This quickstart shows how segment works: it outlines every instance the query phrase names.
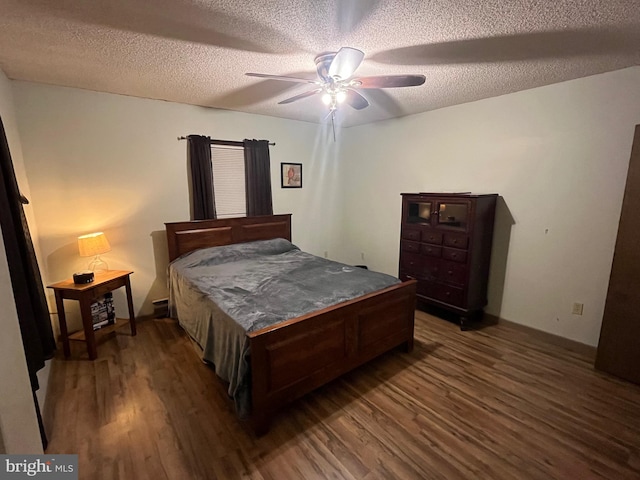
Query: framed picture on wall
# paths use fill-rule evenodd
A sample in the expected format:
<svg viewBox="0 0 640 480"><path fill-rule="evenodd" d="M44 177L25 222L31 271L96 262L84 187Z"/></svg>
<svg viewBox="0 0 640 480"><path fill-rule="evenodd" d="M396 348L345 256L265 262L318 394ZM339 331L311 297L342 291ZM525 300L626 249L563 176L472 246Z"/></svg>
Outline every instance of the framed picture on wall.
<svg viewBox="0 0 640 480"><path fill-rule="evenodd" d="M281 163L281 188L302 188L302 163Z"/></svg>

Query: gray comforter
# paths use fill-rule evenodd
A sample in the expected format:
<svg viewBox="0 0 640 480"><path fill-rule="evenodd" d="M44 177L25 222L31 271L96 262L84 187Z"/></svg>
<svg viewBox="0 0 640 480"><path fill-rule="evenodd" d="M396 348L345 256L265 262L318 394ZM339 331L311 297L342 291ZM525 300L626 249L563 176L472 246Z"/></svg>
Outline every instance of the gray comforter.
<svg viewBox="0 0 640 480"><path fill-rule="evenodd" d="M169 265L169 304L171 314L200 346L205 360L214 364L217 374L229 384L229 393L233 398L240 417L246 417L250 411L250 396L249 343L245 333L258 330L398 283L398 279L387 275L327 260L301 251L287 240L273 239L197 250L178 258Z"/></svg>

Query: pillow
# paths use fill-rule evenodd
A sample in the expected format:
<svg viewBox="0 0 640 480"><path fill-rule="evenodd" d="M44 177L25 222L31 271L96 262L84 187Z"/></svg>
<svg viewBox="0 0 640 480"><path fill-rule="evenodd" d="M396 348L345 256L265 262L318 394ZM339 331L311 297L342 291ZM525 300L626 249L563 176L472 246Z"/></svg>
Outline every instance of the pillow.
<svg viewBox="0 0 640 480"><path fill-rule="evenodd" d="M171 265L190 268L188 267L208 266L215 265L253 258L266 255L276 255L299 249L299 248L287 240L282 238L263 240L213 247L202 248L188 253L173 261Z"/></svg>

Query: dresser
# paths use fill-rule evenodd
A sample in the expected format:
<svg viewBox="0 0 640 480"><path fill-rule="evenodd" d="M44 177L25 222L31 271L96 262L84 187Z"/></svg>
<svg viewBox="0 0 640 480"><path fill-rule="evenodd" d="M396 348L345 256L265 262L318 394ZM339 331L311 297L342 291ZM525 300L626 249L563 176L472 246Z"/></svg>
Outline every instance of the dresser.
<svg viewBox="0 0 640 480"><path fill-rule="evenodd" d="M467 329L472 318L481 316L487 301L487 288L497 194L402 193L402 206L399 273L400 280L416 279L418 301L443 309L456 315L463 330Z"/></svg>

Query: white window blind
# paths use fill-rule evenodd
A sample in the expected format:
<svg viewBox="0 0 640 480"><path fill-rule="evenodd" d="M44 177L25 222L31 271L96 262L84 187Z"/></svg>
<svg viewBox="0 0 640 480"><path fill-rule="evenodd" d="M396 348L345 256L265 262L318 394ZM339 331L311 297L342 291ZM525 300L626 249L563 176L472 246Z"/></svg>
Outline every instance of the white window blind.
<svg viewBox="0 0 640 480"><path fill-rule="evenodd" d="M213 180L217 217L224 218L242 216L246 216L245 172L244 159L244 148L240 147L212 146L212 158Z"/></svg>

